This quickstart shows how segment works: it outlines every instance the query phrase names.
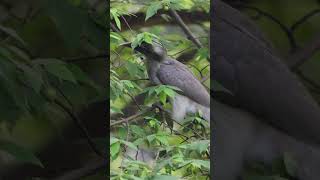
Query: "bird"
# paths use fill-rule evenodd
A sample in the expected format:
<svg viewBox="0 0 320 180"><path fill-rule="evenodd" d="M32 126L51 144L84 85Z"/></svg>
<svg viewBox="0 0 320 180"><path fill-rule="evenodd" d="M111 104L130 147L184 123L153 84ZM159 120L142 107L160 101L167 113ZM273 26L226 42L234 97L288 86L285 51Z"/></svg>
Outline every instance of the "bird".
<svg viewBox="0 0 320 180"><path fill-rule="evenodd" d="M172 111L171 115L174 120L181 122L185 117L189 113L195 113L201 111L204 119L210 123L210 96L207 90L202 84L188 68L187 66L180 62L168 56L166 50L160 43L156 41L152 43L143 42L138 46L134 50L141 53L146 57L145 61L148 75L150 82L154 85L167 85L174 86L180 89L172 100ZM131 43L125 43L122 45L129 47Z"/></svg>
<svg viewBox="0 0 320 180"><path fill-rule="evenodd" d="M213 73L213 77L229 90L231 91L235 98L243 108L263 118L265 122L270 124L279 129L296 138L315 145L319 145L320 141L320 112L318 104L312 97L308 91L295 75L290 70L263 38L262 33L258 33L252 22L246 17L239 12L220 1L216 0L213 9L214 13L212 29L213 38L211 42L213 46L212 50L214 59L213 64L214 69Z"/></svg>
<svg viewBox="0 0 320 180"><path fill-rule="evenodd" d="M215 122L215 128L213 148L215 152L214 157L214 164L213 179L234 180L240 178L246 162L259 161L270 165L275 159L287 152L291 153L298 166L295 176L302 180L317 180L320 176L319 170L320 164L320 110L317 103L296 76L290 70L273 48L271 44L255 24L245 15L219 0L214 0L211 8L213 12L211 30L212 35L210 39L212 56L212 78L220 83L229 91L236 105L232 106L220 99L216 98L213 92L212 111Z"/></svg>

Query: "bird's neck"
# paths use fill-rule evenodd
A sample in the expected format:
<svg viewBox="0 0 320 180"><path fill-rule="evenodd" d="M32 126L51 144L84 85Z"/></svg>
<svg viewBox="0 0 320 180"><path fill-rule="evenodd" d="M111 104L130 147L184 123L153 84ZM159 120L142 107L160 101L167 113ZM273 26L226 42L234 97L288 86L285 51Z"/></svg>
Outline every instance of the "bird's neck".
<svg viewBox="0 0 320 180"><path fill-rule="evenodd" d="M161 84L158 78L157 77L157 72L160 66L161 62L153 60L151 60L147 59L146 64L148 74L150 81L154 84Z"/></svg>

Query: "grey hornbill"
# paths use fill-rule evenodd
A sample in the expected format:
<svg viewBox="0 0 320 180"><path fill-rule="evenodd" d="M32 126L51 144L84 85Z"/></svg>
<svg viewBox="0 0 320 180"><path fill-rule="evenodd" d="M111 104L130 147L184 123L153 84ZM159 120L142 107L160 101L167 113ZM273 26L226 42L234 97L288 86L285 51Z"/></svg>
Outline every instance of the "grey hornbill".
<svg viewBox="0 0 320 180"><path fill-rule="evenodd" d="M157 85L161 84L174 86L179 88L181 92L179 91L172 100L172 111L171 113L172 119L179 121L183 120L185 116L189 113L195 113L201 111L204 119L210 123L210 96L206 89L196 77L189 70L187 66L174 59L169 57L164 47L155 41L153 44L146 43L144 42L133 50L140 52L145 55L146 59L146 66L149 78L152 84ZM128 149L126 153L129 157L138 159L141 161L147 162L149 165L154 166L156 154L153 150L141 148L137 151ZM131 47L131 43L124 43L123 46Z"/></svg>
<svg viewBox="0 0 320 180"><path fill-rule="evenodd" d="M201 83L192 73L187 66L180 62L168 56L166 51L164 47L158 42L154 42L151 44L144 42L134 49L146 56L146 66L149 78L152 84L157 85L161 84L174 86L179 88L182 91L177 93L173 99L172 106L172 115L171 113L173 119L179 121L183 120L187 113L196 113L199 109L203 114L203 118L207 120L210 124L210 96L206 89ZM123 45L130 47L130 43L124 43Z"/></svg>
<svg viewBox="0 0 320 180"><path fill-rule="evenodd" d="M301 180L315 180L320 178L320 108L302 84L273 50L270 44L250 19L226 4L218 0L213 0L211 9L213 13L211 28L211 51L213 55L212 67L213 77L231 92L237 106L236 108L228 106L222 101L211 101L213 114L216 126L216 131L214 144L215 154L215 167L213 177L220 180L234 180L241 176L241 171L246 161L254 160L269 163L286 152L290 152L299 165L295 175Z"/></svg>

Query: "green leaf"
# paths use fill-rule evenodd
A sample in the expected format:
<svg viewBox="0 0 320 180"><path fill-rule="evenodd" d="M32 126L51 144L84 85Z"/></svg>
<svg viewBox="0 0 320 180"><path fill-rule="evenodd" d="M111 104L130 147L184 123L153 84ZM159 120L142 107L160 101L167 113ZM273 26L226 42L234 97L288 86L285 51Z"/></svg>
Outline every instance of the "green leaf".
<svg viewBox="0 0 320 180"><path fill-rule="evenodd" d="M91 44L95 47L99 49L104 49L104 51L107 47L106 39L100 37L105 37L106 35L107 26L106 25L106 16L96 15L96 13L92 13L87 19L84 19L84 26L83 35L87 37Z"/></svg>
<svg viewBox="0 0 320 180"><path fill-rule="evenodd" d="M158 121L155 119L152 119L147 123L151 126L149 127L156 128L158 124Z"/></svg>
<svg viewBox="0 0 320 180"><path fill-rule="evenodd" d="M113 8L111 8L110 12L112 16L116 23L116 27L117 26L120 31L121 29L121 23L119 19L120 14L119 14L117 9Z"/></svg>
<svg viewBox="0 0 320 180"><path fill-rule="evenodd" d="M110 147L110 154L113 159L115 159L117 155L118 153L119 155L120 149L120 142L115 142L117 143L113 143Z"/></svg>
<svg viewBox="0 0 320 180"><path fill-rule="evenodd" d="M152 176L152 180L177 180L180 178L176 177L167 175L157 175L153 177Z"/></svg>
<svg viewBox="0 0 320 180"><path fill-rule="evenodd" d="M85 84L88 85L93 88L97 90L99 89L99 88L95 82L91 79L89 77L81 68L77 66L72 64L68 64L68 68L72 73L77 81Z"/></svg>
<svg viewBox="0 0 320 180"><path fill-rule="evenodd" d="M26 61L23 62L29 63L30 62L30 58L28 54L26 52L19 48L15 46L7 45L6 47L17 56Z"/></svg>
<svg viewBox="0 0 320 180"><path fill-rule="evenodd" d="M204 152L206 152L209 146L209 142L210 144L209 140L200 140L202 141L197 141L189 144L185 144L178 146L181 148L189 149L190 150L194 150L201 154Z"/></svg>
<svg viewBox="0 0 320 180"><path fill-rule="evenodd" d="M134 49L139 46L140 46L143 41L144 37L144 33L141 33L137 35L134 39L131 44L131 48Z"/></svg>
<svg viewBox="0 0 320 180"><path fill-rule="evenodd" d="M116 15L115 20L116 24L119 29L121 30L121 23L118 17Z"/></svg>
<svg viewBox="0 0 320 180"><path fill-rule="evenodd" d="M71 49L76 49L80 47L81 43L81 36L86 23L83 23L89 18L87 12L70 4L70 2L63 0L46 0L44 9L53 22L54 23L61 34L67 46Z"/></svg>
<svg viewBox="0 0 320 180"><path fill-rule="evenodd" d="M196 60L204 60L209 59L209 52L208 48L203 48L205 47L201 48L198 50L196 57Z"/></svg>
<svg viewBox="0 0 320 180"><path fill-rule="evenodd" d="M137 146L138 146L142 144L143 142L144 144L145 138L139 138L137 139L132 143Z"/></svg>
<svg viewBox="0 0 320 180"><path fill-rule="evenodd" d="M23 70L24 72L27 83L31 85L31 86L35 92L39 93L41 88L43 84L43 81L41 72L35 69L33 69L27 66L24 66Z"/></svg>
<svg viewBox="0 0 320 180"><path fill-rule="evenodd" d="M40 160L31 152L23 147L20 146L8 141L2 140L0 142L0 150L8 153L15 157L19 162L24 163L29 163L40 166L40 167L44 167Z"/></svg>
<svg viewBox="0 0 320 180"><path fill-rule="evenodd" d="M153 2L148 8L146 12L146 16L145 21L149 20L148 19L156 14L158 10L162 8L162 2Z"/></svg>
<svg viewBox="0 0 320 180"><path fill-rule="evenodd" d="M133 62L128 61L126 65L126 68L128 72L131 77L136 77L137 73L138 75L139 69L139 68L137 64L135 63L131 63Z"/></svg>
<svg viewBox="0 0 320 180"><path fill-rule="evenodd" d="M153 143L152 142L156 137L156 135L152 134L154 135L150 135L146 137L149 143Z"/></svg>
<svg viewBox="0 0 320 180"><path fill-rule="evenodd" d="M130 128L133 134L134 134L140 137L144 137L145 135L145 130L142 128L136 125L131 125Z"/></svg>
<svg viewBox="0 0 320 180"><path fill-rule="evenodd" d="M173 89L166 88L165 90L164 88L164 92L169 96L172 98L175 96L175 91L171 90Z"/></svg>
<svg viewBox="0 0 320 180"><path fill-rule="evenodd" d="M210 161L204 160L193 160L192 165L196 166L196 167L201 168L204 167L202 168L210 169Z"/></svg>
<svg viewBox="0 0 320 180"><path fill-rule="evenodd" d="M141 45L142 42L146 42L147 43L152 44L152 40L155 39L159 39L159 37L154 34L147 32L143 32L139 34L134 38L134 39L131 44L131 48L133 49Z"/></svg>
<svg viewBox="0 0 320 180"><path fill-rule="evenodd" d="M165 134L160 134L160 133L156 135L156 139L163 144L167 146L169 145L168 140L168 136Z"/></svg>
<svg viewBox="0 0 320 180"><path fill-rule="evenodd" d="M122 37L118 34L114 32L110 32L110 37L114 39L119 41L122 40Z"/></svg>
<svg viewBox="0 0 320 180"><path fill-rule="evenodd" d="M113 113L119 113L123 115L125 114L121 111L122 110L116 107L112 106L110 108L110 112Z"/></svg>
<svg viewBox="0 0 320 180"><path fill-rule="evenodd" d="M211 86L214 91L221 91L227 93L231 95L233 95L233 93L229 90L227 89L221 84L217 81L215 80L213 80L213 85Z"/></svg>
<svg viewBox="0 0 320 180"><path fill-rule="evenodd" d="M120 141L120 139L114 137L110 137L110 145L111 145L115 143Z"/></svg>
<svg viewBox="0 0 320 180"><path fill-rule="evenodd" d="M76 84L77 82L72 72L68 69L66 64L64 62L57 59L38 59L33 61L35 63L43 65L46 70L53 75L62 80L64 80L72 82Z"/></svg>
<svg viewBox="0 0 320 180"><path fill-rule="evenodd" d="M159 98L162 103L162 104L166 104L167 94L163 92L161 92L159 96Z"/></svg>
<svg viewBox="0 0 320 180"><path fill-rule="evenodd" d="M2 26L1 24L0 26L0 31L4 32L5 33L18 41L23 45L26 46L26 44L24 40L16 33L16 31L10 28Z"/></svg>
<svg viewBox="0 0 320 180"><path fill-rule="evenodd" d="M127 141L121 140L121 143L125 144L127 146L132 149L137 151L138 149L136 145L131 142Z"/></svg>

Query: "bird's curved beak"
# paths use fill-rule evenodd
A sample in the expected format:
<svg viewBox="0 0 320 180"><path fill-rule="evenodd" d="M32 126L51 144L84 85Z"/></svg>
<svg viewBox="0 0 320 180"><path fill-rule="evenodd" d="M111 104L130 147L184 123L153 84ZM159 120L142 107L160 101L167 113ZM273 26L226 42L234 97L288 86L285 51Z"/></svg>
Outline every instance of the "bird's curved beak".
<svg viewBox="0 0 320 180"><path fill-rule="evenodd" d="M149 53L149 49L146 47L144 43L142 43L142 44L134 49L134 51L141 52L139 53L145 54ZM131 48L131 44L133 43L129 42L124 42L126 43L122 43L118 46L122 46L126 47Z"/></svg>

